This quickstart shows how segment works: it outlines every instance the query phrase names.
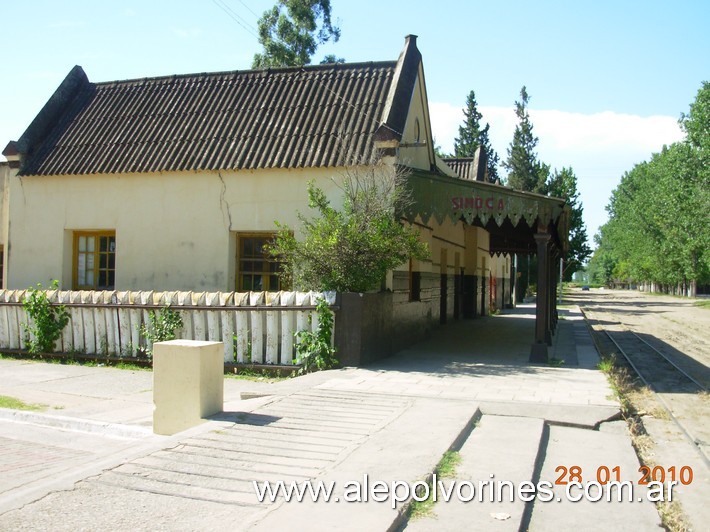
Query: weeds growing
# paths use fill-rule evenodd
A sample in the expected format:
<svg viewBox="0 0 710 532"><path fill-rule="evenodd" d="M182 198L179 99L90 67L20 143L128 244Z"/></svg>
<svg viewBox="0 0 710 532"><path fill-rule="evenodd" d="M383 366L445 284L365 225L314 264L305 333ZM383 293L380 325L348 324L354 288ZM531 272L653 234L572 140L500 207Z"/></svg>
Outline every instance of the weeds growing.
<svg viewBox="0 0 710 532"><path fill-rule="evenodd" d="M38 411L46 409L48 405L39 404L27 403L19 399L12 397L8 396L0 395L0 408L5 408L17 410L34 411Z"/></svg>
<svg viewBox="0 0 710 532"><path fill-rule="evenodd" d="M429 487L429 498L422 500L413 499L408 508L408 513L409 519L416 519L433 515L433 509L435 502L433 499L433 489L432 478L427 483ZM454 478L456 475L456 469L461 461L460 453L456 451L447 451L437 465L435 469L435 473L438 478ZM417 493L417 497L423 494Z"/></svg>

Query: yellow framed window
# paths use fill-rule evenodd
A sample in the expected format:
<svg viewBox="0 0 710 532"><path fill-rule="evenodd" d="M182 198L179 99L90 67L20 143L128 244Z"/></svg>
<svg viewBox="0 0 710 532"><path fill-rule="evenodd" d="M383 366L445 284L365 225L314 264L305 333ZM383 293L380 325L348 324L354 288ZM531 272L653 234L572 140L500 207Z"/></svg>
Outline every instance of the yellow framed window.
<svg viewBox="0 0 710 532"><path fill-rule="evenodd" d="M74 247L73 288L79 290L112 290L115 286L115 267L116 245L115 231L80 231L74 233Z"/></svg>
<svg viewBox="0 0 710 532"><path fill-rule="evenodd" d="M239 233L237 237L237 278L236 287L237 291L278 291L284 289L279 278L280 262L269 255L265 250L266 245L274 239L275 233Z"/></svg>

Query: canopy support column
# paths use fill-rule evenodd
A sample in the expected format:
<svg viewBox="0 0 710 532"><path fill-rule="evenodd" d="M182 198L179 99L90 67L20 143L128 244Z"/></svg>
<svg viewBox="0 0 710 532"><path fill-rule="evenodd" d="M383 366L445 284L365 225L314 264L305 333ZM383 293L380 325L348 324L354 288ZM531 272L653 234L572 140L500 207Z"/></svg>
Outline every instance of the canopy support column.
<svg viewBox="0 0 710 532"><path fill-rule="evenodd" d="M551 294L551 311L552 323L551 327L553 334L556 332L559 318L558 311L558 290L562 291L561 281L558 276L558 266L561 256L560 248L556 248L555 253L553 254L550 266L552 283Z"/></svg>
<svg viewBox="0 0 710 532"><path fill-rule="evenodd" d="M550 326L550 283L549 252L548 248L551 237L549 233L544 232L533 235L537 245L537 258L538 262L537 281L536 315L535 332L535 340L532 346L529 361L538 363L541 362L546 363L548 360L548 344L551 343Z"/></svg>

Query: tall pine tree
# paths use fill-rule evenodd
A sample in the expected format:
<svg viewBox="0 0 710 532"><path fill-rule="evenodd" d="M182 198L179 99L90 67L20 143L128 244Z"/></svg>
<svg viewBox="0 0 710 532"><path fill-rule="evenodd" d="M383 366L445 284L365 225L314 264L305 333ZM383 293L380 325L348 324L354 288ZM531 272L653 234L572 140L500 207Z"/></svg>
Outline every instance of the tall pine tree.
<svg viewBox="0 0 710 532"><path fill-rule="evenodd" d="M544 193L546 181L550 172L550 166L540 162L535 151L539 140L533 133L533 128L528 111L529 97L525 85L520 90L521 101L515 101L515 111L519 122L516 127L512 141L507 151L509 157L502 165L508 170L507 185L517 190L540 193ZM516 288L516 298L518 302L522 302L528 290L531 280L535 278L536 262L529 255L518 258L519 272Z"/></svg>
<svg viewBox="0 0 710 532"><path fill-rule="evenodd" d="M507 151L508 159L502 164L508 171L507 184L517 190L528 191L540 193L544 193L545 182L549 174L549 166L545 165L539 161L535 149L538 143L538 139L533 133L533 126L529 118L528 106L530 98L524 85L520 91L521 101L515 101L515 112L519 122L516 127L512 141Z"/></svg>
<svg viewBox="0 0 710 532"><path fill-rule="evenodd" d="M498 179L498 168L499 156L491 146L488 133L490 126L487 122L485 127L481 128L481 123L482 115L478 110L474 91L470 91L466 99L466 106L464 110L465 121L459 128L459 137L454 140L454 155L457 157L473 157L480 146L486 157L487 174L489 181L494 182Z"/></svg>

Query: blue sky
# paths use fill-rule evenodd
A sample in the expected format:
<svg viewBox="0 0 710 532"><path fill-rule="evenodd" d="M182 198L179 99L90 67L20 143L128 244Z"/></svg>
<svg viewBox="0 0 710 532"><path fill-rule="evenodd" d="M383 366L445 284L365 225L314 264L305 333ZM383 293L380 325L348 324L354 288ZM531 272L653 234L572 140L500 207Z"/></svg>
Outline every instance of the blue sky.
<svg viewBox="0 0 710 532"><path fill-rule="evenodd" d="M416 34L423 59L434 133L443 150L450 150L463 117L460 110L469 91L474 89L485 122L490 122L492 144L503 160L516 123L511 109L523 84L527 87L534 131L540 139L539 158L556 168L571 166L577 175L590 239L606 218L604 206L622 174L667 144L683 138L676 121L692 102L703 80L710 80L710 2L706 0L647 1L467 1L331 0L334 15L342 30L341 42L320 48L314 60L331 52L349 61L396 60L406 34ZM25 0L21 2L0 2L0 49L4 50L0 102L0 145L18 138L72 67L79 63L93 82L183 73L247 69L259 47L255 34L256 20L275 0L124 0L120 2Z"/></svg>

